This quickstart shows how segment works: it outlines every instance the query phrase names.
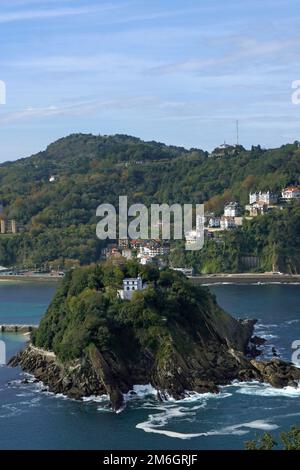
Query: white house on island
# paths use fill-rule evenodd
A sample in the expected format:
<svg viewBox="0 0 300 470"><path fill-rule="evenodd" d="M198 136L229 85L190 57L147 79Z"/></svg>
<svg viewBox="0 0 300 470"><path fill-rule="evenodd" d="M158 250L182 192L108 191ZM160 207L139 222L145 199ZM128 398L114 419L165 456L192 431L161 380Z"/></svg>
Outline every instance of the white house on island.
<svg viewBox="0 0 300 470"><path fill-rule="evenodd" d="M123 279L123 289L117 291L119 295L122 300L131 300L132 297L135 292L143 290L145 287L140 276L136 277L138 278L127 278Z"/></svg>

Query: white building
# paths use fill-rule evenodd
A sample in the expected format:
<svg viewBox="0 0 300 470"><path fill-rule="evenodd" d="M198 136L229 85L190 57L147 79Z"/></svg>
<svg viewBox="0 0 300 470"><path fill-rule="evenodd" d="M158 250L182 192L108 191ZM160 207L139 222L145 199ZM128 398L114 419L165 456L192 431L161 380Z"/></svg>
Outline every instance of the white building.
<svg viewBox="0 0 300 470"><path fill-rule="evenodd" d="M117 291L121 299L126 300L131 300L131 299L133 295L136 291L140 291L144 289L143 283L141 277L136 277L138 278L127 278L123 279L123 289Z"/></svg>
<svg viewBox="0 0 300 470"><path fill-rule="evenodd" d="M210 228L220 228L220 224L221 220L220 217L215 217L215 216L210 218L208 224Z"/></svg>
<svg viewBox="0 0 300 470"><path fill-rule="evenodd" d="M276 194L275 194L270 191L265 192L260 191L260 192L249 193L249 203L252 204L256 203L260 203L268 205L276 204L278 202L278 198Z"/></svg>
<svg viewBox="0 0 300 470"><path fill-rule="evenodd" d="M236 228L236 224L234 218L235 217L225 217L225 216L221 218L220 226L222 230L228 230Z"/></svg>
<svg viewBox="0 0 300 470"><path fill-rule="evenodd" d="M224 217L236 217L240 215L240 207L238 202L230 202L229 204L225 205L224 210Z"/></svg>
<svg viewBox="0 0 300 470"><path fill-rule="evenodd" d="M139 251L138 257L147 256L153 258L157 256L163 256L168 254L169 252L169 247L167 246L140 246Z"/></svg>
<svg viewBox="0 0 300 470"><path fill-rule="evenodd" d="M300 198L300 188L293 186L289 187L288 187L282 190L282 198L285 200L290 200L294 199L299 200Z"/></svg>
<svg viewBox="0 0 300 470"><path fill-rule="evenodd" d="M233 145L226 144L226 142L223 143L213 150L213 151L210 155L211 157L215 156L216 157L222 157L232 155L235 153L236 147L237 146Z"/></svg>

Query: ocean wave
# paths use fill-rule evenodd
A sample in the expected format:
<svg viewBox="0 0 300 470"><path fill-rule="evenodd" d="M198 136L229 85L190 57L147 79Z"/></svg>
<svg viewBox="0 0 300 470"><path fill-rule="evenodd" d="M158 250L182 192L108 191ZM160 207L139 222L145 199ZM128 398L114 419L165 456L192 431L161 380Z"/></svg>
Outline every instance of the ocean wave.
<svg viewBox="0 0 300 470"><path fill-rule="evenodd" d="M300 322L300 319L293 319L291 320L283 322L286 323L284 324L290 325Z"/></svg>
<svg viewBox="0 0 300 470"><path fill-rule="evenodd" d="M123 395L125 400L126 401L131 399L140 398L144 398L148 396L157 396L158 391L149 383L150 384L146 384L142 385L138 384L134 385L132 390L131 390L127 393Z"/></svg>
<svg viewBox="0 0 300 470"><path fill-rule="evenodd" d="M102 394L104 395L93 395L81 398L84 403L91 403L89 402L96 403L101 403L105 401L109 400L109 399L108 395Z"/></svg>
<svg viewBox="0 0 300 470"><path fill-rule="evenodd" d="M267 397L277 397L300 398L300 388L295 388L291 386L288 386L280 389L272 387L271 385L262 383L254 382L244 382L237 384L231 384L239 387L236 393L245 395L249 395Z"/></svg>
<svg viewBox="0 0 300 470"><path fill-rule="evenodd" d="M170 408L165 408L163 412L149 415L147 420L137 424L136 428L144 431L144 432L164 435L168 437L186 440L194 438L225 435L234 435L241 436L247 434L253 429L268 431L274 430L278 428L278 425L267 420L257 420L241 423L200 432L188 433L180 432L172 430L166 428L172 420L176 420L177 425L179 420L182 425L182 421L189 421L193 422L195 419L195 410L182 407L174 407Z"/></svg>
<svg viewBox="0 0 300 470"><path fill-rule="evenodd" d="M276 339L280 337L277 335L272 334L268 333L262 333L264 332L260 333L260 337L267 340L274 339Z"/></svg>
<svg viewBox="0 0 300 470"><path fill-rule="evenodd" d="M273 328L277 328L281 325L275 324L270 324L258 323L255 325L255 329L264 329Z"/></svg>

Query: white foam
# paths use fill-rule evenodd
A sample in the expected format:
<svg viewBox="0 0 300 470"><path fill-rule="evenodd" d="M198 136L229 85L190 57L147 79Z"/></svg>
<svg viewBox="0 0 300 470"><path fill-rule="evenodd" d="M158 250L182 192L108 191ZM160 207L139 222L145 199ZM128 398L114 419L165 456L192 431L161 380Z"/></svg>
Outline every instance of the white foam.
<svg viewBox="0 0 300 470"><path fill-rule="evenodd" d="M150 383L148 384L143 384L145 385L138 384L134 385L132 390L131 390L127 393L123 395L125 402L129 400L136 399L142 399L148 396L153 396L157 397L157 391Z"/></svg>
<svg viewBox="0 0 300 470"><path fill-rule="evenodd" d="M240 425L238 426L241 427L245 427L253 429L258 429L266 431L269 431L273 430L278 429L278 425L274 424L272 424L264 420L254 420L254 421Z"/></svg>
<svg viewBox="0 0 300 470"><path fill-rule="evenodd" d="M286 323L288 325L293 325L291 324L298 323L300 320L300 319L292 319L294 320L290 320L283 323Z"/></svg>
<svg viewBox="0 0 300 470"><path fill-rule="evenodd" d="M252 395L266 397L276 397L278 396L292 398L300 398L300 387L297 388L290 386L285 387L280 389L272 387L271 385L254 382L246 382L238 384L233 384L240 387L236 392L241 394L248 395Z"/></svg>
<svg viewBox="0 0 300 470"><path fill-rule="evenodd" d="M268 324L258 323L255 325L255 329L261 329L272 328L276 328L280 326L277 324Z"/></svg>
<svg viewBox="0 0 300 470"><path fill-rule="evenodd" d="M151 414L148 416L148 420L137 424L136 428L144 431L144 432L164 435L168 437L186 440L199 437L204 437L220 435L236 435L241 436L247 434L252 429L256 429L268 431L274 430L278 428L276 424L268 422L267 420L256 420L249 422L241 423L230 426L226 426L219 429L214 429L206 431L193 433L186 433L165 429L171 420L176 419L182 421L193 421L195 407L191 409L180 407L173 407L169 408L165 408L163 412L155 414Z"/></svg>
<svg viewBox="0 0 300 470"><path fill-rule="evenodd" d="M267 340L279 338L277 335L270 334L264 333L260 333L260 337Z"/></svg>
<svg viewBox="0 0 300 470"><path fill-rule="evenodd" d="M92 402L97 403L101 403L105 401L109 400L109 399L108 395L104 394L102 395L93 395L85 397L82 398L82 401L86 403Z"/></svg>

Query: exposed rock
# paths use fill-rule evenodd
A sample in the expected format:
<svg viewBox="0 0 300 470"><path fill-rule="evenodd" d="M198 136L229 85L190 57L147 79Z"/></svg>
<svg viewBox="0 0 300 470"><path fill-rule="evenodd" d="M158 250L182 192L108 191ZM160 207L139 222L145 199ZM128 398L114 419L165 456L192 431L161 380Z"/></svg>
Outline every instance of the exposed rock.
<svg viewBox="0 0 300 470"><path fill-rule="evenodd" d="M234 380L256 380L269 383L276 387L297 386L300 376L300 370L291 364L278 359L259 361L255 358L261 351L257 348L265 342L253 334L256 320L236 320L220 308L208 290L193 285L180 274L170 271L149 272L147 288L135 294L131 300L123 302L117 297L117 290L109 286L103 287L112 274L110 268L106 277L102 267L93 266L68 273L37 330L33 332L33 343L11 360L11 366L19 365L26 371L31 373L54 393L62 393L77 400L85 396L108 394L112 409L117 410L124 406L124 395L133 389L136 384L151 384L158 392L158 399L163 400L170 396L179 399L185 397L187 392L218 393L219 386L229 384Z"/></svg>
<svg viewBox="0 0 300 470"><path fill-rule="evenodd" d="M30 346L11 360L10 365L15 366L19 365L25 370L47 385L49 391L64 394L73 399L80 399L85 396L107 394L110 398L112 409L117 410L124 406L124 394L131 390L136 383L151 383L158 391L158 400L164 400L171 396L177 399L183 398L187 391L218 393L218 386L231 383L235 379L245 381L256 380L269 383L273 386L279 388L289 386L297 387L300 380L300 370L293 365L276 358L266 361L248 360L242 352L233 349L225 350L222 345L218 351L212 349L206 354L202 351L194 351L185 358L177 354L162 364L157 364L152 369L140 371L140 377L134 377L112 358L106 358L94 347L90 354L90 358L65 365L61 363L54 357L47 357Z"/></svg>
<svg viewBox="0 0 300 470"><path fill-rule="evenodd" d="M276 358L272 358L271 360L265 361L260 361L252 360L251 364L255 369L259 371L260 376L263 381L270 383L273 387L280 388L288 386L292 386L297 387L300 379L300 369L296 368L292 363L285 362L280 359Z"/></svg>

